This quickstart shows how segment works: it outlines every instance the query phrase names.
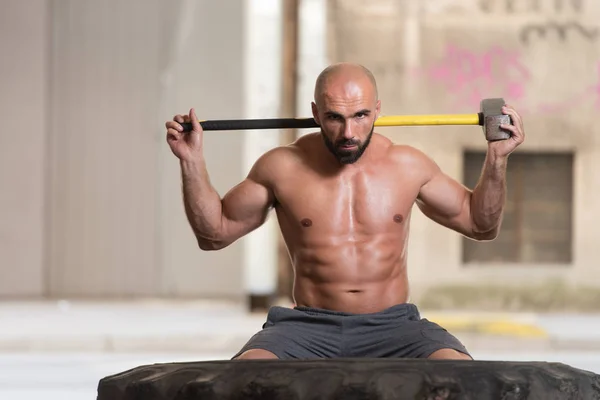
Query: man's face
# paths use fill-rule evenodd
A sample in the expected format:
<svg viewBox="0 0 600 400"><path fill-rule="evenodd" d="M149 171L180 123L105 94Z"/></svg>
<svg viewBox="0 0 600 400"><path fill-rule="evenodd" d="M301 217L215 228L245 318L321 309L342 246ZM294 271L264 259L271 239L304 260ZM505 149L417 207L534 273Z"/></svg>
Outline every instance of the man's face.
<svg viewBox="0 0 600 400"><path fill-rule="evenodd" d="M341 164L353 164L360 158L368 146L370 142L374 129L374 124L373 124L370 131L364 140L357 139L357 138L346 139L343 137L338 139L334 142L330 135L328 135L322 127L321 130L322 136L326 146Z"/></svg>
<svg viewBox="0 0 600 400"><path fill-rule="evenodd" d="M363 155L369 144L374 130L374 123L379 113L380 105L373 92L366 89L355 83L351 82L337 86L332 85L320 100L318 105L313 102L313 114L321 128L321 133L326 146L341 164L353 164Z"/></svg>

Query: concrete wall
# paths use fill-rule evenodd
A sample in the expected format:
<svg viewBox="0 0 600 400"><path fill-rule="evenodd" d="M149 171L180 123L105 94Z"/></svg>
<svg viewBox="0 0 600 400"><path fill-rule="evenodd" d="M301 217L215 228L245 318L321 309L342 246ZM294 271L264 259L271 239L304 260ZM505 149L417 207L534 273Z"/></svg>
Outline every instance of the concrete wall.
<svg viewBox="0 0 600 400"><path fill-rule="evenodd" d="M50 70L49 124L48 205L49 219L46 227L48 254L46 267L48 272L47 293L51 295L76 296L81 295L110 296L151 294L158 285L156 254L155 217L157 181L148 171L156 170L156 142L157 120L151 117L158 109L157 79L160 65L156 62L160 47L159 27L147 21L157 21L160 14L158 2L133 1L123 2L114 1L100 2L68 0L51 3Z"/></svg>
<svg viewBox="0 0 600 400"><path fill-rule="evenodd" d="M379 83L383 115L401 114L472 113L478 111L480 98L503 97L523 114L528 139L518 151L575 151L574 169L573 262L568 265L517 264L513 265L462 265L461 236L428 221L415 206L410 245L410 273L417 298L427 287L463 282L475 284L490 283L505 285L542 281L554 277L570 282L600 285L597 270L600 266L594 250L600 218L600 131L595 120L600 107L600 2L588 1L466 1L381 0L377 1L339 0L329 2L329 54L331 62L346 60L364 63L374 71ZM480 127L459 127L413 128L387 128L379 130L398 142L407 143L426 151L450 176L462 180L462 154L465 149L486 150L486 145Z"/></svg>
<svg viewBox="0 0 600 400"><path fill-rule="evenodd" d="M46 163L48 84L47 40L48 26L48 12L47 3L43 1L25 2L18 0L5 0L0 5L0 47L2 56L0 60L0 131L0 296L36 296L44 292L44 233L45 207L44 194Z"/></svg>
<svg viewBox="0 0 600 400"><path fill-rule="evenodd" d="M158 81L163 89L159 97L161 101L155 139L158 143L158 167L156 172L161 184L156 196L161 201L157 209L159 225L154 233L159 239L161 253L159 257L160 273L158 280L160 285L159 293L166 296L190 296L243 297L243 244L239 242L217 253L200 251L185 218L181 197L181 187L179 163L164 141L164 122L176 113L185 113L194 106L201 119L232 118L237 115L243 115L245 108L245 64L244 39L246 23L244 1L212 2L214 1L183 1L175 19L179 22L171 27L170 41L164 44L164 52L156 55L165 63ZM205 135L205 142L207 165L213 185L222 195L242 178L244 173L244 137L238 133L224 134L212 132ZM165 9L171 6L161 2Z"/></svg>
<svg viewBox="0 0 600 400"><path fill-rule="evenodd" d="M183 211L179 163L166 144L164 122L194 106L201 119L215 119L273 115L278 110L278 9L243 0L222 2L186 0L168 2L139 0L78 0L22 2L13 0L0 2L0 49L5 56L0 61L0 118L2 129L0 152L0 206L0 296L75 297L187 296L245 298L247 289L273 290L275 266L268 250L273 224L219 252L202 252L198 248ZM213 185L222 194L244 178L257 154L276 144L277 131L261 143L244 132L208 132L205 137L207 164ZM244 270L252 266L260 272L246 279ZM248 32L249 23L258 34Z"/></svg>

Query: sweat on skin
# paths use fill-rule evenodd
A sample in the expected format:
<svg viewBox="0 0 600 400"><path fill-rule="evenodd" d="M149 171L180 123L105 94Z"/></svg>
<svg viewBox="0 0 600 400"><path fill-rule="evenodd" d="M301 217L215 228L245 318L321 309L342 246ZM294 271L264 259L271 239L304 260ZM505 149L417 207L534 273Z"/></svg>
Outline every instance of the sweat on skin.
<svg viewBox="0 0 600 400"><path fill-rule="evenodd" d="M515 125L501 126L513 135L507 140L488 143L487 156L477 185L471 190L445 174L430 157L410 146L395 143L374 131L374 124L379 115L381 106L374 77L365 67L356 64L340 63L326 68L317 79L312 111L321 131L304 135L291 144L270 149L256 161L246 178L221 197L211 185L204 157L203 133L193 108L188 114L177 115L166 123L168 144L180 161L185 212L201 249L216 250L224 248L263 224L271 210L275 211L294 269L294 300L297 305L354 313L372 313L408 301L407 252L411 209L415 203L426 216L439 224L474 240L493 240L499 232L506 195L506 167L509 154L524 140L522 121L518 113L510 106L505 106L503 112L511 116ZM194 130L184 133L181 124L190 121Z"/></svg>

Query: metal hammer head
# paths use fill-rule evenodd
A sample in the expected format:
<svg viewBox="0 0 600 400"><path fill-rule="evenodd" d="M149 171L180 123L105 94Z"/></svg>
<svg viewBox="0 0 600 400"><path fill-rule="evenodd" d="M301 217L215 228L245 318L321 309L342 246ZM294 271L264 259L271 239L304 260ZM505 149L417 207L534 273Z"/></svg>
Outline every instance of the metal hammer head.
<svg viewBox="0 0 600 400"><path fill-rule="evenodd" d="M483 127L483 130L487 140L492 141L504 140L510 138L511 136L510 132L499 127L502 124L511 124L511 117L502 113L502 108L505 104L504 98L492 98L490 99L483 99L480 104L480 114L479 112L480 123Z"/></svg>

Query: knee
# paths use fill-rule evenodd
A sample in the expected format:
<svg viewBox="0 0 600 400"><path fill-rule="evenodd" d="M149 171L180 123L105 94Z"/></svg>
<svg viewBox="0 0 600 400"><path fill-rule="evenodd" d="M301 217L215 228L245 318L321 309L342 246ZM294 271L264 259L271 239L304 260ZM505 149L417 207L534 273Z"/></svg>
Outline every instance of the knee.
<svg viewBox="0 0 600 400"><path fill-rule="evenodd" d="M471 356L453 349L441 349L432 353L428 358L434 360L473 360Z"/></svg>
<svg viewBox="0 0 600 400"><path fill-rule="evenodd" d="M235 358L237 360L242 360L263 359L279 359L276 355L266 350L260 349L251 349L244 352Z"/></svg>

